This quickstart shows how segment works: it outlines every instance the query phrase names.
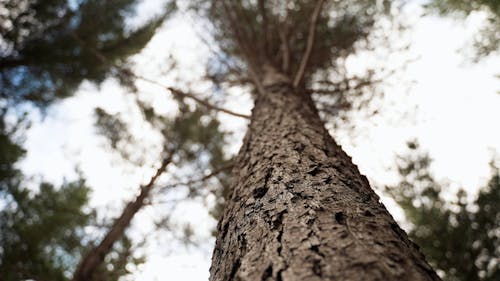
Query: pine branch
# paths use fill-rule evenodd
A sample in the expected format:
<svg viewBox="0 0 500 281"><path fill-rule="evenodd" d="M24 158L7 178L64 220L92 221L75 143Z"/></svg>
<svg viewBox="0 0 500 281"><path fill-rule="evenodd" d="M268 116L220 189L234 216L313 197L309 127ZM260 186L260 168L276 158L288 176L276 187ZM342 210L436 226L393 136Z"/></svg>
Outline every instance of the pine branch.
<svg viewBox="0 0 500 281"><path fill-rule="evenodd" d="M227 114L246 119L250 119L250 116L234 112L230 110L219 107L199 98L193 94L184 92L178 89L164 85L154 80L135 74L131 70L125 69L115 64L105 57L100 51L90 47L79 37L76 33L72 32L72 37L76 39L83 47L89 49L101 62L109 65L115 68L118 72L126 77L131 77L142 80L155 85L160 86L166 89L175 95L193 100L209 109L223 112Z"/></svg>
<svg viewBox="0 0 500 281"><path fill-rule="evenodd" d="M189 180L188 181L175 183L164 186L163 189L176 187L179 186L186 186L191 185L197 183L203 182L225 171L233 168L234 165L235 164L231 163L229 164L216 169L207 175L204 176L200 178Z"/></svg>
<svg viewBox="0 0 500 281"><path fill-rule="evenodd" d="M314 10L311 18L311 22L309 28L309 32L308 36L306 49L302 58L300 65L293 82L293 86L296 87L298 86L303 78L305 71L307 65L313 48L315 37L315 31L317 22L324 0L319 0Z"/></svg>
<svg viewBox="0 0 500 281"><path fill-rule="evenodd" d="M158 86L164 88L169 91L174 95L181 97L188 98L193 100L209 109L226 113L227 114L246 119L250 119L250 116L238 113L212 104L202 99L191 93L188 93L176 88L164 85L161 83L151 79L138 75L131 73L132 76L136 78Z"/></svg>
<svg viewBox="0 0 500 281"><path fill-rule="evenodd" d="M251 59L258 57L247 47L252 45L252 41L245 40L242 36L244 32L241 28L237 18L234 18L229 7L226 2L226 0L222 0L222 6L225 13L230 23L231 27L231 31L238 45L242 51L243 56L246 58L248 70L249 77L253 80L255 86L260 94L265 94L264 88L261 82L257 73L256 69L258 69L254 64L255 59Z"/></svg>
<svg viewBox="0 0 500 281"><path fill-rule="evenodd" d="M279 34L281 42L281 46L283 54L282 57L282 69L283 73L288 73L289 69L290 59L290 52L288 38L288 22L289 21L285 20L283 28L279 28Z"/></svg>
<svg viewBox="0 0 500 281"><path fill-rule="evenodd" d="M258 7L260 15L261 13L262 21L263 39L263 46L262 48L265 56L267 57L269 41L268 37L269 35L268 19L267 16L265 4L265 0L259 0L258 3Z"/></svg>

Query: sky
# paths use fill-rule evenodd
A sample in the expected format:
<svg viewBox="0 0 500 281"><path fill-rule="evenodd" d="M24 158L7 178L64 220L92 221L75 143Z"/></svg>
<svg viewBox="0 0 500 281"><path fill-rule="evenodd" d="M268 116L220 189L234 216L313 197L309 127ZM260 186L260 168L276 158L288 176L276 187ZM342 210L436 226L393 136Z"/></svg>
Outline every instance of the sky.
<svg viewBox="0 0 500 281"><path fill-rule="evenodd" d="M500 119L500 79L494 77L500 73L500 56L488 58L476 64L468 62L463 52L482 19L481 14L474 14L465 21L430 16L420 17L421 9L414 1L407 9L408 19L413 25L406 35L412 44L407 57L416 58L411 64L385 87L380 114L368 119L355 119L355 129L341 128L330 131L375 187L396 183L395 156L404 152L408 140L417 137L423 149L429 152L434 161L432 167L436 178L450 181L453 190L461 186L473 194L488 180L490 162L496 150L500 154L500 131L497 124ZM156 158L160 149L157 136L147 128L134 124L132 130L139 144L143 144L142 151L146 164L140 168L130 165L124 165L117 155L109 150L103 137L98 136L94 127L94 108L100 106L113 113L121 112L133 125L139 113L131 107L133 98L114 81L109 80L99 87L84 83L76 95L53 106L46 117L33 116L34 123L27 135L25 144L28 154L20 166L27 173L56 183L76 177L75 164L83 172L93 190L91 204L111 217L120 211L124 200L132 198L138 186L149 178L159 164ZM147 254L147 262L134 270L134 280L164 280L166 276L174 280L207 280L213 241L209 231L216 223L206 212L208 202L197 200L183 203L174 210L180 224L187 221L196 226L199 247L172 242L172 237L165 233L153 235L155 243L149 243L142 251ZM199 37L204 31L194 26L192 17L180 16L167 23L158 33L143 52L135 58L140 74L177 87L188 87L185 77L192 81L200 80L209 52ZM156 109L167 114L175 114L175 109L171 104L169 94L156 86L139 83L140 92L143 97L154 102ZM132 232L135 237L151 236L152 220L166 210L161 206L147 206L133 222ZM220 114L224 129L233 132L228 149L231 154L237 152L246 127L246 121ZM240 113L248 113L252 105L248 94L242 89L231 93L224 106ZM383 198L389 210L400 222L404 219L400 211L390 199ZM170 55L178 59L178 71L164 73L167 60ZM140 13L149 14L157 9L157 2L150 1L141 7ZM207 93L208 85L196 83L190 86L199 93ZM364 66L363 57L351 63L353 68ZM396 65L402 59L395 54L387 58ZM161 180L169 182L168 175Z"/></svg>

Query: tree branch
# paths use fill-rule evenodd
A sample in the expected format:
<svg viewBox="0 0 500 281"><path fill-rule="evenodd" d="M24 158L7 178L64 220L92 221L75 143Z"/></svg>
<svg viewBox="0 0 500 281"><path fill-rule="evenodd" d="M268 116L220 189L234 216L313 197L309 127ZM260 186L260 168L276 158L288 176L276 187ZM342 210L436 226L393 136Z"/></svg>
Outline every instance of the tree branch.
<svg viewBox="0 0 500 281"><path fill-rule="evenodd" d="M288 73L289 69L290 56L290 52L288 38L288 19L285 19L285 21L283 25L283 29L279 27L279 34L281 42L282 52L283 50L282 63L282 69L283 73Z"/></svg>
<svg viewBox="0 0 500 281"><path fill-rule="evenodd" d="M84 47L88 49L103 63L108 64L113 67L121 74L127 76L133 77L164 88L168 90L173 94L179 96L191 99L204 106L209 109L223 112L227 114L246 119L250 119L250 116L234 112L230 110L219 107L197 97L197 96L190 93L187 93L175 88L164 85L154 80L138 75L134 73L130 70L124 69L110 61L98 50L88 47L85 43L76 33L72 32L72 36Z"/></svg>
<svg viewBox="0 0 500 281"><path fill-rule="evenodd" d="M296 87L298 86L303 78L306 66L307 66L312 50L314 44L316 24L323 4L325 0L319 0L314 10L311 18L311 22L309 28L309 32L308 36L306 49L302 58L300 65L293 82L293 86Z"/></svg>
<svg viewBox="0 0 500 281"><path fill-rule="evenodd" d="M233 168L234 165L235 164L231 163L229 164L216 169L210 173L209 174L197 179L194 179L183 182L179 182L167 185L162 188L162 189L171 188L179 186L185 186L195 184L193 183L203 182L221 173L222 172L227 170Z"/></svg>
<svg viewBox="0 0 500 281"><path fill-rule="evenodd" d="M161 83L151 79L135 74L131 74L136 78L147 82L164 88L169 91L174 95L191 99L204 106L209 109L218 111L241 118L250 119L251 116L238 113L212 104L200 98L193 94L185 92L179 89L172 87L166 86Z"/></svg>
<svg viewBox="0 0 500 281"><path fill-rule="evenodd" d="M255 54L251 50L246 47L251 45L253 41L245 41L241 36L245 33L241 29L239 23L238 25L237 20L233 17L228 5L227 6L226 0L222 0L222 6L225 13L231 25L230 29L239 46L242 51L243 56L247 59L247 69L249 76L253 81L255 86L260 94L264 94L264 89L256 70L258 68L254 64L255 60L251 58L256 58Z"/></svg>
<svg viewBox="0 0 500 281"><path fill-rule="evenodd" d="M258 8L262 18L263 41L263 47L264 55L267 57L269 41L268 36L269 31L267 13L266 14L265 0L259 0L258 3Z"/></svg>

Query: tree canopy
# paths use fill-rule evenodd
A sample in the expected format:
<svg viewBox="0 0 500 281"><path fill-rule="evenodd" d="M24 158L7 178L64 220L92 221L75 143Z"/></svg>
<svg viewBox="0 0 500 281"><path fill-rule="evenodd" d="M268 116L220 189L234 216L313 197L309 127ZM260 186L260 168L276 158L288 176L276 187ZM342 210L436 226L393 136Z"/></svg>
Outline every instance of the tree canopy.
<svg viewBox="0 0 500 281"><path fill-rule="evenodd" d="M15 165L24 157L25 152L20 143L24 124L20 123L13 127L5 123L4 118L0 118L0 233L0 272L1 280L9 281L30 279L37 280L68 280L79 259L93 242L92 238L97 235L102 226L98 225L95 215L95 211L88 206L88 202L91 190L83 179L63 183L60 187L44 181L38 184L32 179L26 177ZM94 280L116 280L130 272L126 269L127 264L136 264L142 261L133 256L129 239L125 235L113 250L113 253L99 269ZM90 235L86 228L93 228L96 232Z"/></svg>
<svg viewBox="0 0 500 281"><path fill-rule="evenodd" d="M446 197L448 186L436 180L431 171L431 158L420 150L417 142L413 141L408 144L410 150L408 154L399 158L398 169L401 179L398 185L386 189L389 193L402 208L412 226L409 232L410 237L421 247L426 256L435 267L440 270L446 280L498 280L500 276L500 264L498 259L500 246L499 228L500 222L500 208L498 203L500 199L500 176L499 169L492 164L492 174L486 186L480 189L473 202L469 202L468 197L472 194L467 194L464 190L460 190L450 199Z"/></svg>
<svg viewBox="0 0 500 281"><path fill-rule="evenodd" d="M158 28L174 8L173 2L160 13L152 18L145 24L133 28L126 21L134 15L137 0L81 0L77 1L57 0L46 1L30 0L8 0L1 3L5 12L0 15L0 98L12 104L28 101L41 106L48 104L56 99L72 95L82 81L87 80L98 84L111 75L117 75L113 70L113 63L126 67L128 57L141 51L155 33ZM103 54L106 58L106 63L95 52Z"/></svg>
<svg viewBox="0 0 500 281"><path fill-rule="evenodd" d="M118 64L124 70L128 65L128 58L142 50L175 7L175 2L168 2L164 9L139 26L132 26L126 22L133 17L137 6L137 0L77 1L56 0L52 1L24 0L6 0L0 4L0 111L0 229L2 233L0 240L0 280L69 280L79 260L106 227L97 223L94 210L88 206L90 190L83 179L63 183L60 187L44 181L39 182L23 174L16 166L26 153L22 146L22 141L30 121L22 114L16 114L24 111L23 104L35 105L42 109L58 99L73 95L79 85L86 80L98 84L111 75L121 79L115 68ZM128 273L127 265L142 262L132 255L132 245L128 236L122 236L113 248L111 253L93 276L95 280L115 280ZM105 60L96 54L105 54ZM87 228L95 229L91 235Z"/></svg>
<svg viewBox="0 0 500 281"><path fill-rule="evenodd" d="M345 64L346 60L361 51L371 50L376 44L380 47L388 42L385 28L395 31L397 24L392 19L398 8L396 1L291 1L212 1L196 0L191 6L198 15L207 22L207 30L212 44L213 59L208 66L208 76L218 85L225 89L235 86L250 86L256 91L261 91L266 81L261 81L265 74L271 71L277 71L285 79L293 80L294 86L300 87L317 96L316 101L320 110L328 116L336 116L350 109L358 109L375 95L374 85L386 74L381 68L377 71L369 70L356 76L347 72Z"/></svg>
<svg viewBox="0 0 500 281"><path fill-rule="evenodd" d="M465 17L474 12L482 12L486 14L486 18L484 21L480 31L473 39L473 46L475 49L476 55L476 59L478 59L498 52L500 48L500 1L496 0L477 0L473 1L465 0L433 0L426 6L431 11L436 12L442 15L453 16L460 16Z"/></svg>

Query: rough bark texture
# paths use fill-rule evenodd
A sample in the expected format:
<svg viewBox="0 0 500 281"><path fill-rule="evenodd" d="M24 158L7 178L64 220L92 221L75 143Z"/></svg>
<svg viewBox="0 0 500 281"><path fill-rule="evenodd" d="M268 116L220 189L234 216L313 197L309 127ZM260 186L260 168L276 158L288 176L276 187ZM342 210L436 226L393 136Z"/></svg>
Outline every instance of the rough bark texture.
<svg viewBox="0 0 500 281"><path fill-rule="evenodd" d="M380 280L440 280L418 250L380 202L378 197L370 187L366 177L361 175L349 156L335 142L325 129L309 95L292 89L289 83L268 83L264 94L257 96L251 122L233 169L235 181L222 218L218 225L217 243L213 254L210 280Z"/></svg>

